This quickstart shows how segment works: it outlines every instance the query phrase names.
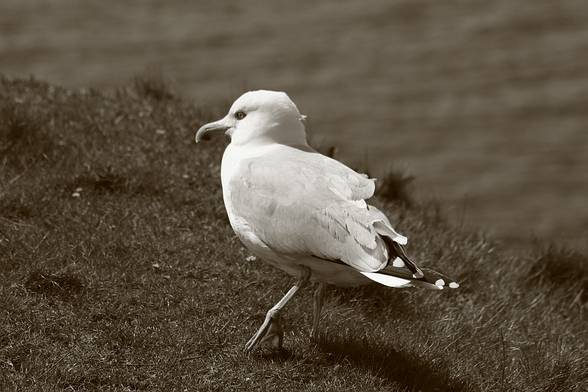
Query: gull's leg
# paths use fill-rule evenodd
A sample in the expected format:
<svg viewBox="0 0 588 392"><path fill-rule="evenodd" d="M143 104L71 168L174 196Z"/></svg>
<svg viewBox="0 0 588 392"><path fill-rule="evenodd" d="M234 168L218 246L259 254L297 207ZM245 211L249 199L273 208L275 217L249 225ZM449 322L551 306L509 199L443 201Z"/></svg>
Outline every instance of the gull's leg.
<svg viewBox="0 0 588 392"><path fill-rule="evenodd" d="M324 297L326 286L323 282L319 282L318 286L315 291L314 294L313 320L313 324L312 328L311 335L314 340L318 339L318 329Z"/></svg>
<svg viewBox="0 0 588 392"><path fill-rule="evenodd" d="M245 350L247 352L251 351L257 345L262 342L270 341L275 348L281 348L283 337L283 331L279 319L279 313L289 300L295 295L298 290L306 285L310 277L310 270L305 267L301 271L299 279L293 287L287 292L285 296L268 311L262 325L249 341L246 343Z"/></svg>

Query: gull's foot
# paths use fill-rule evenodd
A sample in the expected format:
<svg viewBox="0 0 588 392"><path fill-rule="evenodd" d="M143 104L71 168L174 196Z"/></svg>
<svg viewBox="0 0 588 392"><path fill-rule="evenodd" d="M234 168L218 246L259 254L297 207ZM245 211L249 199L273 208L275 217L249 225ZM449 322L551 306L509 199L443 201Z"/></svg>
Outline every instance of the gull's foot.
<svg viewBox="0 0 588 392"><path fill-rule="evenodd" d="M251 352L254 348L260 344L269 343L275 349L281 349L283 341L283 330L278 313L268 313L262 325L252 338L246 343L244 352L248 353Z"/></svg>

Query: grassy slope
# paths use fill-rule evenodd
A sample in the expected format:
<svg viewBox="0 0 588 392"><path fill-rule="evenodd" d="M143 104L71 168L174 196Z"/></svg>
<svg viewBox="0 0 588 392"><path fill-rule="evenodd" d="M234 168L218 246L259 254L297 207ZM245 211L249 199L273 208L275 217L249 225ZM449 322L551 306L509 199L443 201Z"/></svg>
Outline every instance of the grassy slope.
<svg viewBox="0 0 588 392"><path fill-rule="evenodd" d="M433 204L408 207L381 202L397 223L398 228L412 237L411 253L426 264L451 272L464 283L457 292L394 291L380 287L329 291L320 342L312 343L308 337L310 297L308 290L293 302L285 312L287 352L277 353L262 351L247 357L240 351L269 308L291 283L289 278L258 261L245 261L247 255L233 235L225 217L218 176L222 142L198 147L192 143L193 129L211 116L169 95L164 87L150 80L108 95L94 91L73 92L35 81L1 79L0 88L0 320L0 390L10 390L238 390L265 388L269 390L480 390L566 391L586 388L586 307L588 279L585 256L553 250L519 259L505 258L483 236L449 227ZM79 186L79 197L72 196Z"/></svg>

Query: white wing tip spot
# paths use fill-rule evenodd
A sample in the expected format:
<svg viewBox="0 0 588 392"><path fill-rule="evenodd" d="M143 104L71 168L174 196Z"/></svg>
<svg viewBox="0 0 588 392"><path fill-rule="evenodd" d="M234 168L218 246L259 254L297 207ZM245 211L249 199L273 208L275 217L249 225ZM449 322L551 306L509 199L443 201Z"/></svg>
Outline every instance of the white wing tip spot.
<svg viewBox="0 0 588 392"><path fill-rule="evenodd" d="M445 285L445 281L443 279L439 279L435 281L435 285L440 289L443 289Z"/></svg>
<svg viewBox="0 0 588 392"><path fill-rule="evenodd" d="M395 267L401 268L405 267L405 264L403 260L398 257L394 259L392 264L394 268Z"/></svg>
<svg viewBox="0 0 588 392"><path fill-rule="evenodd" d="M449 285L450 288L454 289L459 287L460 285L456 282L450 282Z"/></svg>

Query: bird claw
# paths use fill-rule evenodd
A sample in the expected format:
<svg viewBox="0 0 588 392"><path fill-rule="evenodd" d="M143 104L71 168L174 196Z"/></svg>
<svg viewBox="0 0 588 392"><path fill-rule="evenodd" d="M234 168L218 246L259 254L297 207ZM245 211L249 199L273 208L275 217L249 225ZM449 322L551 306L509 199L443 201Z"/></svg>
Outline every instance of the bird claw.
<svg viewBox="0 0 588 392"><path fill-rule="evenodd" d="M278 314L268 314L262 325L259 329L249 340L246 344L244 351L247 353L251 352L255 347L261 344L268 343L275 349L281 349L283 341L283 330Z"/></svg>

